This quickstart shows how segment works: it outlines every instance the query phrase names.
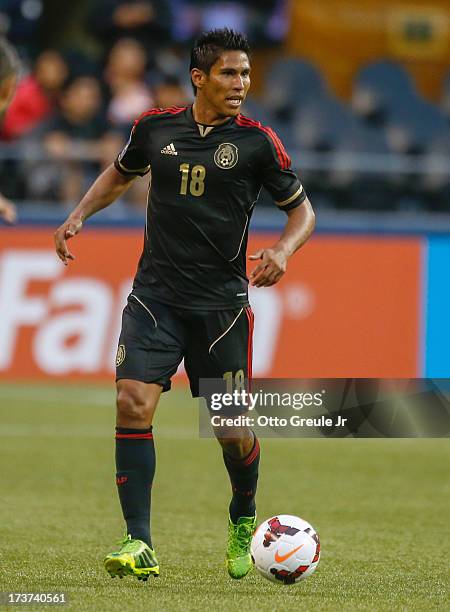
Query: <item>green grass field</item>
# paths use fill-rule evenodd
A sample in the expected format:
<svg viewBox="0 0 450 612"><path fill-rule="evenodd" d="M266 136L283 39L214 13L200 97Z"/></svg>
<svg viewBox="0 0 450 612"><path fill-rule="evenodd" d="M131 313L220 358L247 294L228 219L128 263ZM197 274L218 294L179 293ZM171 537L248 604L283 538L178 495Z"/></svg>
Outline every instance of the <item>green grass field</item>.
<svg viewBox="0 0 450 612"><path fill-rule="evenodd" d="M123 527L115 489L113 457L114 398L112 387L0 385L1 539L0 591L67 592L69 603L64 610L271 610L448 610L448 550L444 549L449 537L450 448L447 440L263 440L257 514L261 520L277 513L298 514L313 524L321 536L322 556L317 572L302 584L288 587L268 582L254 572L241 582L228 579L223 563L229 487L217 442L198 438L197 405L182 391L172 391L163 398L154 426L157 455L157 473L153 493L153 536L161 567L161 577L144 584L132 579L111 580L102 568L102 558L122 535ZM48 609L42 605L26 609Z"/></svg>

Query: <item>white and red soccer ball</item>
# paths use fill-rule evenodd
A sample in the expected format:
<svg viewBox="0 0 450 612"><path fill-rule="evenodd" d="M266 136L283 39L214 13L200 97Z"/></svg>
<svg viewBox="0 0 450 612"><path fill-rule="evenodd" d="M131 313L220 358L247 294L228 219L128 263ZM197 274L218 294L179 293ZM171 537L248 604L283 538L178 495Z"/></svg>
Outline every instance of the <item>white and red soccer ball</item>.
<svg viewBox="0 0 450 612"><path fill-rule="evenodd" d="M294 584L310 576L316 569L320 559L320 542L318 534L310 524L301 518L290 515L277 515L262 523L256 531L252 539L251 548L251 555L256 568L265 578L280 584Z"/></svg>

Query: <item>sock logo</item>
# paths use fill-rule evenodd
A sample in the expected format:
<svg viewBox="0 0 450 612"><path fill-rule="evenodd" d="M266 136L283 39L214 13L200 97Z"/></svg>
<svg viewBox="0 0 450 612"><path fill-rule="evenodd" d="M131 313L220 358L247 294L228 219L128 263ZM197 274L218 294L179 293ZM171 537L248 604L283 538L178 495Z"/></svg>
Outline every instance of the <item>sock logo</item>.
<svg viewBox="0 0 450 612"><path fill-rule="evenodd" d="M116 479L116 483L117 485L121 485L125 484L128 480L128 476L118 476Z"/></svg>
<svg viewBox="0 0 450 612"><path fill-rule="evenodd" d="M253 497L255 493L253 490L254 489L246 490L240 489L234 485L232 485L232 489L233 493L235 493L239 494L243 496L249 497Z"/></svg>
<svg viewBox="0 0 450 612"><path fill-rule="evenodd" d="M116 363L116 367L118 367L122 364L125 359L126 353L125 345L121 344L120 344L117 351L115 363Z"/></svg>

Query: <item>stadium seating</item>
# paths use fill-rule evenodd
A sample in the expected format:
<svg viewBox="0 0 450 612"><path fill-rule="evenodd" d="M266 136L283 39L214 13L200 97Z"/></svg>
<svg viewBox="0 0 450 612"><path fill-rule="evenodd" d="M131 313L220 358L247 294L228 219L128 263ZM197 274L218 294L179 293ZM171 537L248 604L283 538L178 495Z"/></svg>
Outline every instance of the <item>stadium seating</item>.
<svg viewBox="0 0 450 612"><path fill-rule="evenodd" d="M294 116L294 128L293 132L296 145L302 149L317 151L330 151L336 149L340 140L348 133L356 129L357 125L357 120L346 105L330 95L326 97L308 100L305 104L298 107Z"/></svg>
<svg viewBox="0 0 450 612"><path fill-rule="evenodd" d="M295 58L283 58L273 63L267 73L265 81L264 102L269 112L277 119L281 121L288 121L292 120L295 110L312 100L317 100L326 95L327 91L323 77L317 69L309 62Z"/></svg>
<svg viewBox="0 0 450 612"><path fill-rule="evenodd" d="M446 122L444 117L437 107L420 99L418 99L404 106L400 105L391 108L387 122L386 129L386 133L391 150L397 153L406 154L416 154L425 153L431 141L444 131L446 130Z"/></svg>
<svg viewBox="0 0 450 612"><path fill-rule="evenodd" d="M448 121L450 127L450 73L449 71L444 81L443 86L441 106L442 111L446 117Z"/></svg>
<svg viewBox="0 0 450 612"><path fill-rule="evenodd" d="M354 83L352 99L353 111L366 121L379 125L384 123L392 111L399 108L405 108L416 101L418 94L408 73L399 65L390 61L378 61L362 68L357 75Z"/></svg>
<svg viewBox="0 0 450 612"><path fill-rule="evenodd" d="M249 117L261 122L266 125L271 125L273 118L268 111L266 105L262 103L254 97L248 96L245 101L244 105L242 109L242 114Z"/></svg>
<svg viewBox="0 0 450 612"><path fill-rule="evenodd" d="M427 200L427 208L431 210L438 210L442 211L449 208L450 196L450 127L438 135L430 142L423 160L423 167L424 173L421 182L421 187Z"/></svg>

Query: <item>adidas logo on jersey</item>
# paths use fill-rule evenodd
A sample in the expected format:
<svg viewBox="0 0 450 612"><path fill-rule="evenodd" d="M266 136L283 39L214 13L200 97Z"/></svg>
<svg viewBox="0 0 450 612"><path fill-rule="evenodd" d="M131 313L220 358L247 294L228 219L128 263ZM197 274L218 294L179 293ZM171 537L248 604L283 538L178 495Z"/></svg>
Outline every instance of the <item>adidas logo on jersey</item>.
<svg viewBox="0 0 450 612"><path fill-rule="evenodd" d="M163 148L161 151L162 154L174 155L178 155L178 154L173 143L170 143L170 144Z"/></svg>

